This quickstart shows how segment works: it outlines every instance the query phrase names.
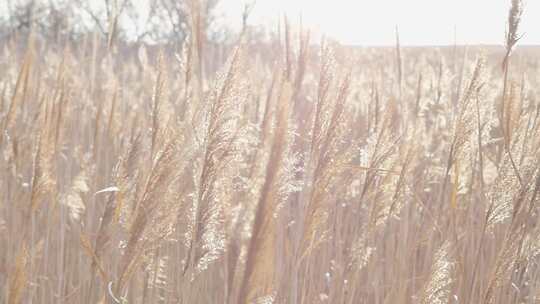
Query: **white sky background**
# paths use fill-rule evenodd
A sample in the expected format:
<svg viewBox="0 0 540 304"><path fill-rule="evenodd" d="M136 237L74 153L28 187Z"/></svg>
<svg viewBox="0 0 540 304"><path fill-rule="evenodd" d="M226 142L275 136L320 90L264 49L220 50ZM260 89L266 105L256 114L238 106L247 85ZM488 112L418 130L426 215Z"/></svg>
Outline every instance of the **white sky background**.
<svg viewBox="0 0 540 304"><path fill-rule="evenodd" d="M364 45L395 45L395 25L399 26L400 38L402 45L443 45L454 44L454 33L455 31L458 44L502 44L504 40L505 30L510 0L257 0L250 19L251 24L275 25L280 15L287 14L291 22L298 21L301 14L304 24L345 44ZM540 44L540 0L525 0L525 11L522 19L521 30L525 35L519 44ZM220 11L225 19L239 27L243 3L250 0L222 0Z"/></svg>
<svg viewBox="0 0 540 304"><path fill-rule="evenodd" d="M292 24L297 24L301 15L304 26L309 26L317 35L323 33L345 44L356 45L395 45L395 25L399 27L401 45L453 45L455 32L458 44L503 44L508 11L511 0L221 0L217 10L222 22L235 28L240 29L243 4L257 1L249 20L249 24L270 26L275 29L280 16L287 14ZM519 44L540 45L540 0L524 0L525 8L520 30L525 35ZM157 0L136 0L143 16L149 1ZM0 17L7 12L6 0L0 0Z"/></svg>

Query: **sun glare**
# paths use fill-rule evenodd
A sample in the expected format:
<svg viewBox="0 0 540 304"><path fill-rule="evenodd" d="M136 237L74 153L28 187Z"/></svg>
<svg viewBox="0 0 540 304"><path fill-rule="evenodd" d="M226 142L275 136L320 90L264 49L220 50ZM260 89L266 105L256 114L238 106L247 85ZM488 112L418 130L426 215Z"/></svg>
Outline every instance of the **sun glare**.
<svg viewBox="0 0 540 304"><path fill-rule="evenodd" d="M395 26L399 28L402 43L406 45L427 45L464 44L501 44L504 39L504 31L508 8L508 0L454 0L450 1L436 0L380 0L376 1L354 0L335 0L331 1L309 0L257 0L250 21L254 24L275 24L278 17L286 13L292 20L299 20L301 15L303 24L311 27L314 31L328 35L346 44L363 45L393 45ZM540 1L530 0L524 3L526 8L521 26L524 33L522 44L540 44L540 33L537 29L540 24ZM222 5L229 21L236 22L240 21L239 8L247 1L227 0Z"/></svg>

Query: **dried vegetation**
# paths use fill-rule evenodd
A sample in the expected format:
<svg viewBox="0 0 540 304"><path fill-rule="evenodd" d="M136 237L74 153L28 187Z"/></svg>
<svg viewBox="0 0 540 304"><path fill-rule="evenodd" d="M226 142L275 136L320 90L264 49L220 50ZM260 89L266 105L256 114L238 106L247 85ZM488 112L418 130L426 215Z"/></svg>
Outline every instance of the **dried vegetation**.
<svg viewBox="0 0 540 304"><path fill-rule="evenodd" d="M241 39L217 74L204 70L201 31L176 55L140 47L137 54L115 56L106 42L90 37L84 44L59 47L30 39L21 53L18 40L11 40L0 51L0 303L498 303L540 303L540 229L538 225L540 180L539 56L522 50L512 53L520 36L521 1L515 0L509 14L506 50L457 47L450 49L408 48L350 49L325 41L314 47L306 31L294 32L286 21L282 39L268 46L274 50L267 59L246 39Z"/></svg>

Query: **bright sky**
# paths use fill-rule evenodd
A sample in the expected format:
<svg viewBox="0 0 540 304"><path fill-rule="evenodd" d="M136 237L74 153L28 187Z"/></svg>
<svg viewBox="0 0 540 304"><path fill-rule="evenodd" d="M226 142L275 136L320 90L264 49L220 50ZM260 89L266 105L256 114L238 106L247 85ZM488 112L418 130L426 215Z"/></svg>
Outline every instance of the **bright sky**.
<svg viewBox="0 0 540 304"><path fill-rule="evenodd" d="M368 45L393 45L395 41L395 25L399 27L401 43L405 45L441 45L454 43L454 31L459 44L503 44L505 28L510 0L258 0L250 18L251 24L276 24L279 15L285 13L293 20L298 20L301 14L303 23L336 39L345 44ZM520 44L540 44L540 0L525 0L525 12L522 20L521 31L526 34ZM254 0L223 0L221 7L228 19L239 24L241 17L242 3Z"/></svg>

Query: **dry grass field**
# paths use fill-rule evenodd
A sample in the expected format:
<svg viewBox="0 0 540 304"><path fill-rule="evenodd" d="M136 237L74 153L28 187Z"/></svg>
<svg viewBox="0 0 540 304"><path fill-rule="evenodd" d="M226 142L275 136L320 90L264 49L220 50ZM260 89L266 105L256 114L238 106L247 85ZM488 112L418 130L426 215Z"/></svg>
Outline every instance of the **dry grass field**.
<svg viewBox="0 0 540 304"><path fill-rule="evenodd" d="M195 33L179 52L140 46L130 53L113 52L108 42L90 35L80 43L59 45L30 37L23 41L14 36L0 48L0 302L10 304L29 303L258 303L364 303L369 304L410 303L527 304L540 303L540 57L539 48L514 46L519 39L519 1L513 1L505 47L375 48L350 48L328 41L311 41L307 32L283 26L280 39L262 46L245 37L221 51L209 49Z"/></svg>

